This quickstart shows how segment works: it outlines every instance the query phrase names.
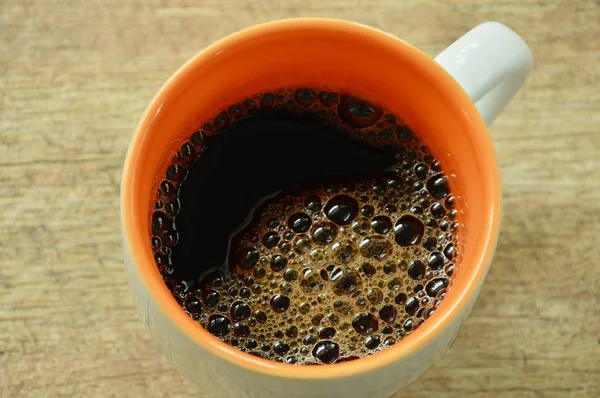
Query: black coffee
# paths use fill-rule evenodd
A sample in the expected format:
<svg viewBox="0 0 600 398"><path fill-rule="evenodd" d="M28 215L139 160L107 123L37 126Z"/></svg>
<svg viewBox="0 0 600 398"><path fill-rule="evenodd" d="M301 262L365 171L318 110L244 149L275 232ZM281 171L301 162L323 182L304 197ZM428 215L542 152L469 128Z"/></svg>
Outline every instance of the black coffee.
<svg viewBox="0 0 600 398"><path fill-rule="evenodd" d="M286 88L254 95L220 112L181 145L158 188L152 222L151 244L166 284L187 313L215 336L243 351L276 361L301 364L329 364L363 357L391 346L413 331L432 314L446 294L457 258L458 222L446 177L424 143L398 118L381 107L342 92L312 88Z"/></svg>

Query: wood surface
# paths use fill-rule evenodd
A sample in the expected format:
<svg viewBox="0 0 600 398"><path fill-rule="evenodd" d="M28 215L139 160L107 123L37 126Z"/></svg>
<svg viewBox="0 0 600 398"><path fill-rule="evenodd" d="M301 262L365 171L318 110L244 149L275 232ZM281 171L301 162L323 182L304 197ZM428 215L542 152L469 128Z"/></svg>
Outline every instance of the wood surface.
<svg viewBox="0 0 600 398"><path fill-rule="evenodd" d="M472 313L453 346L438 363L397 397L600 397L600 3L596 0L475 0L461 1L338 0L234 1L1 0L0 9L0 397L210 397L178 373L158 352L134 309L123 270L119 223L119 180L126 147L140 115L164 80L190 56L222 36L253 24L281 18L304 16L338 17L375 26L411 42L433 56L478 23L491 19L506 23L522 35L534 50L535 66L531 79L490 129L500 161L504 189L502 230L495 261Z"/></svg>

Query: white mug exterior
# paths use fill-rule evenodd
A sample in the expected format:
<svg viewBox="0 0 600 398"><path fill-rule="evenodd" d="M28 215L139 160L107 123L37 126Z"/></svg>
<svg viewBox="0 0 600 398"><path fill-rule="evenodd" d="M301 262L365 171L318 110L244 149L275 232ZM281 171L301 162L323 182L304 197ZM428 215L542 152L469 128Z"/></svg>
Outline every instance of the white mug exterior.
<svg viewBox="0 0 600 398"><path fill-rule="evenodd" d="M520 88L528 77L533 65L533 57L529 48L523 39L508 27L496 22L486 22L474 28L456 41L438 55L435 59L461 86L473 101L487 125L491 124Z"/></svg>

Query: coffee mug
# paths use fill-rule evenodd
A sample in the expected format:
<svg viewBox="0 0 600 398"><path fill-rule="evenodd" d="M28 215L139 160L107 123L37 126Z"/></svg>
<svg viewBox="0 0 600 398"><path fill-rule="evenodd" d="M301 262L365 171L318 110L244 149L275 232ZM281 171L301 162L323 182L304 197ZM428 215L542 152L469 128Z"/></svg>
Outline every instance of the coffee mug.
<svg viewBox="0 0 600 398"><path fill-rule="evenodd" d="M532 67L532 54L523 39L504 25L490 21L474 28L433 59L414 47L388 34L363 25L333 19L297 19L273 22L243 30L223 39L203 50L184 65L164 84L144 114L131 142L125 163L121 191L121 214L126 267L136 304L151 335L167 358L210 397L286 398L389 397L414 380L435 362L452 342L475 301L489 267L497 243L500 220L500 185L498 167L491 139L486 128L514 95L526 79ZM358 360L323 366L301 366L278 363L250 355L220 341L191 319L181 308L163 282L149 244L152 197L174 151L201 123L226 105L266 88L331 85L375 100L403 118L424 140L446 171L464 227L462 238L463 258L446 297L433 315L402 341L383 351Z"/></svg>

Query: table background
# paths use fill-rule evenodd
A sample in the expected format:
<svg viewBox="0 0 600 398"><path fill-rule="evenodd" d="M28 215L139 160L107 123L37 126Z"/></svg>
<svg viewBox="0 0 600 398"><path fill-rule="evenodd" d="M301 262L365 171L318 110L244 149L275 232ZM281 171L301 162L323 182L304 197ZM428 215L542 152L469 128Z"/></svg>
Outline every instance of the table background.
<svg viewBox="0 0 600 398"><path fill-rule="evenodd" d="M0 13L0 397L209 397L177 373L156 350L132 305L122 264L119 225L119 180L126 147L140 115L163 81L188 58L216 39L250 25L279 18L301 16L331 16L367 23L405 39L433 56L473 26L488 19L504 22L521 34L532 48L536 64L530 81L490 129L499 157L504 189L504 218L496 258L478 301L454 345L436 365L398 397L600 397L600 1L538 0L401 1L337 0L265 1L237 0L59 1L1 0Z"/></svg>

